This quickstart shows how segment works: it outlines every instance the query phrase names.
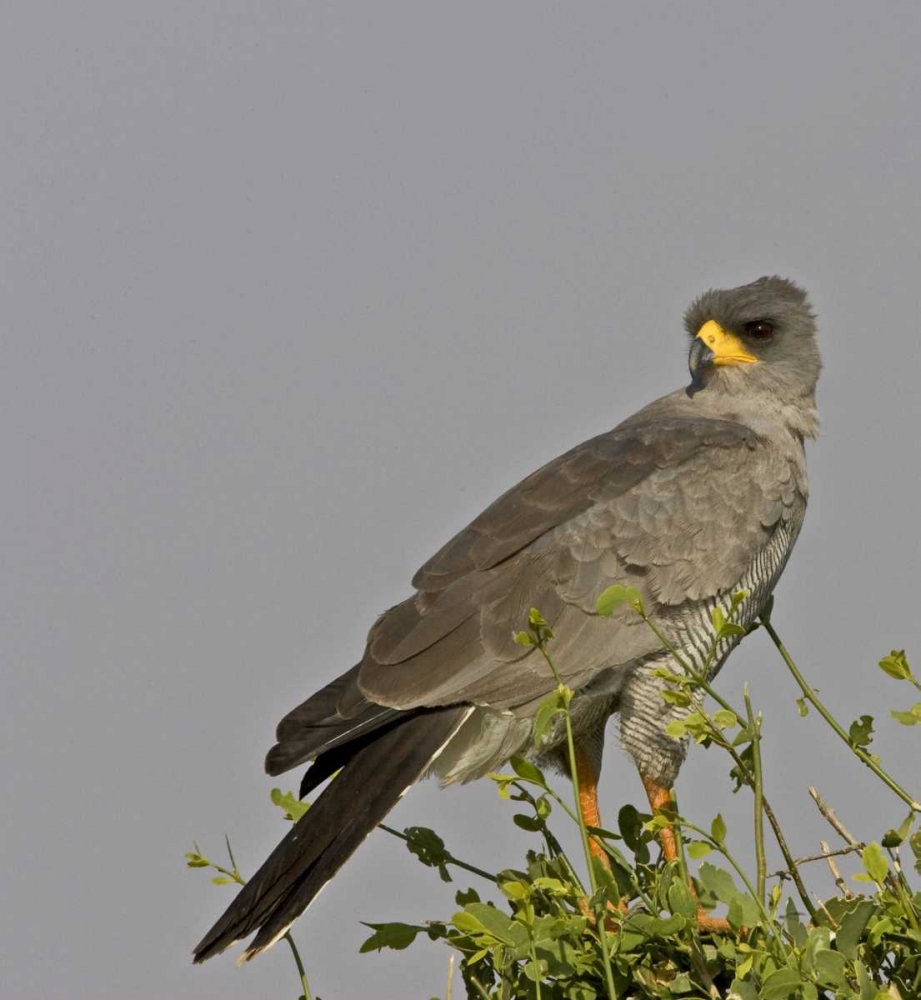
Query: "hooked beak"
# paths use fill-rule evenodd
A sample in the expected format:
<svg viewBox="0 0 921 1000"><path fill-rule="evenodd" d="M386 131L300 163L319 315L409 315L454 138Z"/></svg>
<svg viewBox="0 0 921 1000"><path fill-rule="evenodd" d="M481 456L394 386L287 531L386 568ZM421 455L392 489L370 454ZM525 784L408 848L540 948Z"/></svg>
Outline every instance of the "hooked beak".
<svg viewBox="0 0 921 1000"><path fill-rule="evenodd" d="M697 333L689 354L689 367L692 379L689 395L703 387L705 374L708 369L715 366L724 366L750 364L758 362L758 357L751 353L737 335L726 330L714 320L707 320Z"/></svg>
<svg viewBox="0 0 921 1000"><path fill-rule="evenodd" d="M695 338L690 349L688 362L691 379L691 386L689 392L703 388L704 380L704 374L708 368L713 366L715 355L714 351L701 339Z"/></svg>

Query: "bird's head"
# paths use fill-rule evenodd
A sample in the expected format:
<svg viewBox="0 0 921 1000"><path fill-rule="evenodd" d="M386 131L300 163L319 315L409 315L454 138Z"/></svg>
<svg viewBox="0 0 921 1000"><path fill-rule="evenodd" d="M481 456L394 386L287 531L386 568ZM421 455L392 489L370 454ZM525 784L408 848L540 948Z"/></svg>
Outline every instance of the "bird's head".
<svg viewBox="0 0 921 1000"><path fill-rule="evenodd" d="M710 289L694 301L685 314L685 326L691 338L689 365L692 380L689 394L708 389L746 394L766 392L788 404L813 397L821 365L816 339L815 315L803 290L791 281L780 277L766 276L746 285L726 290Z"/></svg>

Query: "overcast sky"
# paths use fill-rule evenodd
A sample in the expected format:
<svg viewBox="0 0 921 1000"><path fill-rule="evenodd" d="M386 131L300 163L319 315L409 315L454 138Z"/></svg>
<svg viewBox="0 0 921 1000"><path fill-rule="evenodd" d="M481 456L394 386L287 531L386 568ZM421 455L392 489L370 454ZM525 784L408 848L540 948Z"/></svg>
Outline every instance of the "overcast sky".
<svg viewBox="0 0 921 1000"><path fill-rule="evenodd" d="M878 749L917 794L918 734L884 718L912 698L874 665L894 645L921 662L918 517L921 237L921 8L915 3L483 3L4 2L0 15L0 279L2 283L0 652L3 827L0 842L0 993L16 1000L295 997L291 958L280 948L240 971L228 955L193 969L188 953L232 895L182 864L193 838L217 856L226 830L250 873L285 831L261 765L279 717L357 659L374 616L407 595L413 570L495 496L541 463L687 381L682 311L697 292L778 272L806 285L820 314L822 436L809 452L813 494L805 528L778 592L775 622L810 677L845 721L865 712L879 717ZM443 996L447 952L428 943L404 953L358 956L364 921L449 917L454 893L381 832L368 841L296 927L313 988L325 998ZM830 834L805 795L810 782L823 790L858 837L876 837L905 813L815 718L798 718L793 683L761 634L746 641L719 680L733 702L746 681L765 712L767 788L799 854ZM534 839L516 829L489 782L441 793L431 784L412 791L391 822L434 825L458 854L493 869L518 863ZM684 813L703 823L721 809L740 855L749 857L749 801L729 793L723 760L697 751L678 782ZM601 795L607 817L643 791L611 728Z"/></svg>

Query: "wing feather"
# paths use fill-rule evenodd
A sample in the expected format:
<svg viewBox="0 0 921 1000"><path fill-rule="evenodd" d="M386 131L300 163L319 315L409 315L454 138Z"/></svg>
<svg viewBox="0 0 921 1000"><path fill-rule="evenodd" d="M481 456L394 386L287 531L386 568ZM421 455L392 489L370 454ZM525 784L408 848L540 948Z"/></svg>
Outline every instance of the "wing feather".
<svg viewBox="0 0 921 1000"><path fill-rule="evenodd" d="M376 703L402 709L469 702L510 710L548 694L555 684L541 656L513 642L513 633L524 626L530 606L538 607L558 631L553 657L567 682L578 689L600 670L629 663L659 648L653 635L627 611L602 622L593 612L598 593L615 581L639 587L652 613L666 616L687 603L733 589L780 521L802 514L802 489L788 458L740 422L689 416L676 394L658 401L610 432L590 440L543 467L503 495L441 549L414 576L418 593L382 616L372 630L357 681L363 696Z"/></svg>

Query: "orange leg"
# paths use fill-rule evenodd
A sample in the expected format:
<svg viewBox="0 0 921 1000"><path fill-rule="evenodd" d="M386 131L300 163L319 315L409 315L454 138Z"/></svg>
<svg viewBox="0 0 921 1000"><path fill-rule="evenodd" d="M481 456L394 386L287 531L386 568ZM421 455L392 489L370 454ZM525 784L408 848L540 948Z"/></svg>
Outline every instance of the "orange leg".
<svg viewBox="0 0 921 1000"><path fill-rule="evenodd" d="M579 790L579 799L580 811L586 825L592 827L601 827L601 822L598 801L598 773L589 754L577 748L575 757L576 763L576 774ZM593 858L598 859L610 872L611 862L607 853L595 837L589 836L589 849ZM595 916L590 909L586 898L579 903L583 915L594 924ZM617 909L622 913L626 912L627 903L622 899L616 907L609 901L608 908L612 910ZM616 930L619 925L609 917L604 921L609 930Z"/></svg>
<svg viewBox="0 0 921 1000"><path fill-rule="evenodd" d="M579 790L580 810L586 826L597 827L601 826L598 798L598 773L590 756L583 750L577 748L575 757L576 761L576 774ZM609 857L604 849L595 837L590 837L589 842L590 851L593 857L598 859L610 870L611 866Z"/></svg>
<svg viewBox="0 0 921 1000"><path fill-rule="evenodd" d="M646 777L641 777L653 815L673 805L673 790ZM731 934L733 932L727 920L711 916L699 906L697 919L699 930L703 933ZM659 831L659 838L663 853L667 862L675 862L678 857L677 841L674 831L670 826ZM695 895L693 885L688 886Z"/></svg>

